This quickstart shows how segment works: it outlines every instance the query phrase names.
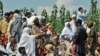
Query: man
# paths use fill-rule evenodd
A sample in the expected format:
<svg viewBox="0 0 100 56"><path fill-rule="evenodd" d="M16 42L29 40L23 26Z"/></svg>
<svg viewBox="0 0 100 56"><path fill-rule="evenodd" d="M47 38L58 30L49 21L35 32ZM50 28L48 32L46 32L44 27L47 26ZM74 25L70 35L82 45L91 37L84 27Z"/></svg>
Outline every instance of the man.
<svg viewBox="0 0 100 56"><path fill-rule="evenodd" d="M10 45L9 51L8 49L7 52L9 55L10 56L16 56L17 52L17 44L14 42L13 41Z"/></svg>
<svg viewBox="0 0 100 56"><path fill-rule="evenodd" d="M10 40L11 41L7 43L6 49L9 49L11 43L16 42L14 37L11 37Z"/></svg>
<svg viewBox="0 0 100 56"><path fill-rule="evenodd" d="M8 13L5 13L5 17L4 18L0 23L0 30L3 32L1 33L7 34L7 30L10 19L10 13L6 12Z"/></svg>
<svg viewBox="0 0 100 56"><path fill-rule="evenodd" d="M73 42L77 45L76 50L76 56L85 56L86 55L85 52L86 51L85 48L85 42L87 38L87 34L85 29L82 25L81 26L82 22L79 18L77 21L76 19L76 23L77 29L75 35L73 39L74 41Z"/></svg>
<svg viewBox="0 0 100 56"><path fill-rule="evenodd" d="M7 46L6 45L6 44L8 41L7 31L9 22L10 20L10 13L6 12L8 13L5 13L5 17L4 18L0 23L0 29L3 35L4 35L2 41L3 41L3 45Z"/></svg>
<svg viewBox="0 0 100 56"><path fill-rule="evenodd" d="M30 12L26 12L25 16L26 20L26 23L29 24L30 23L30 19L32 15L31 14Z"/></svg>
<svg viewBox="0 0 100 56"><path fill-rule="evenodd" d="M77 18L78 19L82 20L82 24L84 24L85 17L86 17L85 13L82 7L81 7L78 9Z"/></svg>
<svg viewBox="0 0 100 56"><path fill-rule="evenodd" d="M46 26L46 20L44 16L36 16L39 18L39 22L41 26L42 28L42 26Z"/></svg>
<svg viewBox="0 0 100 56"><path fill-rule="evenodd" d="M87 45L88 43L89 52L90 50L91 55L95 56L96 43L97 39L96 28L95 30L94 24L91 20L90 23L89 21L87 25L88 25L87 31L88 35L87 43L88 41ZM89 46L90 46L90 47L89 48Z"/></svg>
<svg viewBox="0 0 100 56"><path fill-rule="evenodd" d="M13 23L12 23L10 32L11 36L15 37L17 44L19 42L22 30L22 21L21 17L20 12L19 10L15 10L14 13L13 19Z"/></svg>
<svg viewBox="0 0 100 56"><path fill-rule="evenodd" d="M39 20L36 16L33 21L32 28L32 35L38 35L40 32L40 25Z"/></svg>
<svg viewBox="0 0 100 56"><path fill-rule="evenodd" d="M8 25L7 31L8 43L9 41L10 36L11 38L10 29L11 31L11 26L14 20L13 18L14 12L12 11L8 12L10 13L10 21Z"/></svg>

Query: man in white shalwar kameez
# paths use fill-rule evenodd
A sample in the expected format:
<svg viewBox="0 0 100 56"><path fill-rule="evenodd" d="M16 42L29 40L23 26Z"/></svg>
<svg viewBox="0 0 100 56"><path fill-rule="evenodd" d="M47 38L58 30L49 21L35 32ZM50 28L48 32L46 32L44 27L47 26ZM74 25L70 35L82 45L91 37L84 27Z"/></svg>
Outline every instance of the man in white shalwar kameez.
<svg viewBox="0 0 100 56"><path fill-rule="evenodd" d="M26 51L26 54L29 56L30 55L35 56L35 37L37 36L33 35L30 35L30 29L31 28L27 27L23 29L23 31L20 41L18 45L18 47L25 47Z"/></svg>

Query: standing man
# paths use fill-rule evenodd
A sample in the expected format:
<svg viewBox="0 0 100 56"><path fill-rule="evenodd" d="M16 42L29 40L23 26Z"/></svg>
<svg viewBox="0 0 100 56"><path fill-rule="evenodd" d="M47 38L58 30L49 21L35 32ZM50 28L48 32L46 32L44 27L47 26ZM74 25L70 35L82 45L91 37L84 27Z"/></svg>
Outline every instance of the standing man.
<svg viewBox="0 0 100 56"><path fill-rule="evenodd" d="M20 12L19 10L16 10L15 9L13 18L14 20L11 26L11 34L10 32L11 36L15 37L17 44L19 42L22 30L22 21L21 17Z"/></svg>
<svg viewBox="0 0 100 56"><path fill-rule="evenodd" d="M0 29L2 32L2 33L6 34L7 32L8 24L10 21L10 13L6 12L8 13L5 13L5 16L3 20L1 21L0 22Z"/></svg>
<svg viewBox="0 0 100 56"><path fill-rule="evenodd" d="M9 22L10 22L10 13L6 12L8 13L5 13L5 17L4 18L0 23L0 29L1 31L4 35L3 39L2 39L4 47L5 45L5 48L8 41L7 31Z"/></svg>
<svg viewBox="0 0 100 56"><path fill-rule="evenodd" d="M85 12L81 6L78 10L77 16L77 20L78 19L82 20L82 24L84 24L84 21L86 16Z"/></svg>
<svg viewBox="0 0 100 56"><path fill-rule="evenodd" d="M77 21L76 19L76 27L77 27L75 35L73 39L74 39L74 43L75 43L77 47L76 48L76 56L85 56L86 55L85 50L86 52L85 48L86 50L85 46L85 42L87 38L87 34L85 29L82 25L81 26L82 22L79 18Z"/></svg>
<svg viewBox="0 0 100 56"><path fill-rule="evenodd" d="M96 46L97 37L96 28L95 29L94 25L95 27L94 22L90 21L89 23L88 21L88 28L90 28L90 31L88 35L89 35L89 40L88 40L90 43L90 51L91 55L95 56L95 52Z"/></svg>
<svg viewBox="0 0 100 56"><path fill-rule="evenodd" d="M11 37L10 30L11 32L11 26L14 20L13 18L14 12L12 11L8 12L10 13L10 21L8 25L7 31L8 43Z"/></svg>

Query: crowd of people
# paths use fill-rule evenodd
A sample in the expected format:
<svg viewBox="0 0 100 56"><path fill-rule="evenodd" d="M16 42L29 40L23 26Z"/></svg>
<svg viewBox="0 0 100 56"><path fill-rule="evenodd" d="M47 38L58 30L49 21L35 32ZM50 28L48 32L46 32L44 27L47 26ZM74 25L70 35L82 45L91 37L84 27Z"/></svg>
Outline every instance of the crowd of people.
<svg viewBox="0 0 100 56"><path fill-rule="evenodd" d="M35 14L30 12L26 12L25 15L22 15L19 10L12 11L5 13L4 17L3 18L0 22L0 56L32 56L100 56L100 32L97 32L95 26L96 25L95 22L91 21L85 21L86 17L85 11L81 6L78 10L77 15L73 14L70 18L70 21L66 22L65 21L65 25L60 35L56 35L58 34L54 31L54 26L50 23L46 22L46 18L43 16L39 16Z"/></svg>

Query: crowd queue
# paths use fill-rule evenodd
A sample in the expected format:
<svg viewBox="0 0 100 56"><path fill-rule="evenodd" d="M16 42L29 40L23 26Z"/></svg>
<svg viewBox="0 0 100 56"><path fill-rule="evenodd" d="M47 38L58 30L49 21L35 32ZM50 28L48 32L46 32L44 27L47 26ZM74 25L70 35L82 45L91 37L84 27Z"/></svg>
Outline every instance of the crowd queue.
<svg viewBox="0 0 100 56"><path fill-rule="evenodd" d="M43 16L39 16L35 14L30 12L26 12L26 14L24 15L21 14L19 10L12 11L5 13L5 14L3 18L0 22L0 56L100 56L100 32L96 31L95 24L96 26L95 22L91 21L86 21L86 16L85 11L81 6L78 10L77 15L73 14L70 18L70 21L66 22L65 21L65 25L60 35L56 35L58 34L54 31L54 26L50 23L46 22L46 18Z"/></svg>

